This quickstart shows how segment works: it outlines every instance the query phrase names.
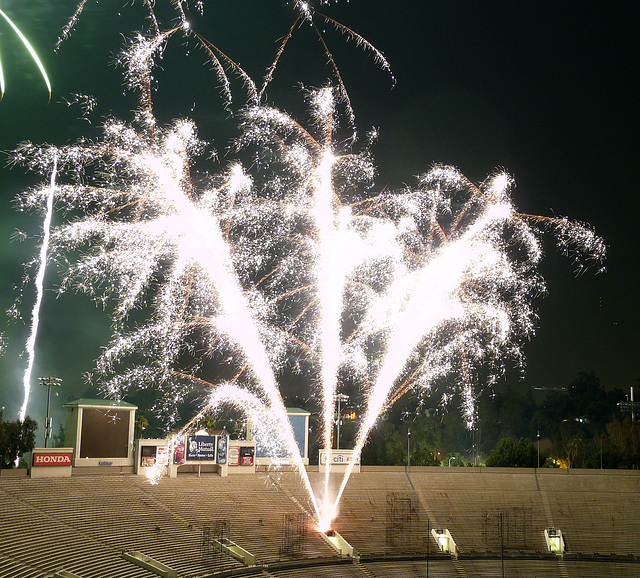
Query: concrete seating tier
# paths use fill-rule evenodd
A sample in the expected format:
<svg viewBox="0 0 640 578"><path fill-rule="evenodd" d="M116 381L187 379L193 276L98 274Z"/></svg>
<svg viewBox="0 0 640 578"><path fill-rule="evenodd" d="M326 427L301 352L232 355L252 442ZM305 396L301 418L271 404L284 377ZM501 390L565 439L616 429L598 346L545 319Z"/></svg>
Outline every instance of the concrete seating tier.
<svg viewBox="0 0 640 578"><path fill-rule="evenodd" d="M19 561L4 555L0 555L0 571L2 576L8 578L39 578L44 575L40 570L33 568L28 565L28 561L24 560Z"/></svg>
<svg viewBox="0 0 640 578"><path fill-rule="evenodd" d="M229 521L229 538L256 556L256 563L269 563L290 557L281 551L283 532L283 515L307 514L279 488L270 476L259 473L254 476L245 475L226 478L207 476L184 475L174 479L166 479L154 486L142 481L138 483L143 492L163 504L166 510L189 521L194 527L201 529L206 524L213 524L217 521ZM336 554L314 531L308 531L302 556L311 558L331 557Z"/></svg>
<svg viewBox="0 0 640 578"><path fill-rule="evenodd" d="M639 567L638 563L612 562L580 561L566 561L564 564L566 568L567 574L570 578L576 577L585 578L602 578L603 576L611 578L636 578L640 575L639 571Z"/></svg>
<svg viewBox="0 0 640 578"><path fill-rule="evenodd" d="M613 552L619 555L625 556L630 553L640 556L640 475L628 474L614 472L603 474L598 470L572 470L552 475L539 475L541 490L547 494L553 525L562 529L565 539L567 551L574 554L581 553L591 555L595 553L608 555Z"/></svg>
<svg viewBox="0 0 640 578"><path fill-rule="evenodd" d="M384 561L367 563L362 565L368 573L376 578L388 578L394 576L398 576L404 578L423 578L427 575L426 572L427 564L426 560L415 560L413 561ZM429 576L441 578L458 578L460 575L453 564L451 560L430 560L429 565Z"/></svg>
<svg viewBox="0 0 640 578"><path fill-rule="evenodd" d="M75 509L62 508L58 500L60 493L56 491L57 484L48 479L38 480L22 479L8 482L0 481L0 573L3 578L12 578L32 576L43 577L61 569L80 573L85 578L101 578L107 575L114 578L148 578L153 575L143 570L133 567L119 557L120 550L112 548L104 541L74 527L73 520ZM107 536L110 516L100 513L101 534ZM45 496L51 508L43 508L37 504L37 499ZM73 484L69 484L62 494L72 490Z"/></svg>
<svg viewBox="0 0 640 578"><path fill-rule="evenodd" d="M508 550L529 552L546 551L544 528L549 525L546 519L543 500L537 488L534 476L530 474L520 474L513 470L498 474L486 468L439 468L445 471L411 473L410 477L428 510L431 528L448 528L460 551L495 552L503 546Z"/></svg>
<svg viewBox="0 0 640 578"><path fill-rule="evenodd" d="M369 578L359 567L353 564L346 564L332 565L321 565L309 567L274 570L269 570L269 575L275 578Z"/></svg>
<svg viewBox="0 0 640 578"><path fill-rule="evenodd" d="M472 468L412 468L408 476L404 469L366 469L349 480L332 527L354 547L356 554L388 556L345 565L326 564L337 555L316 530L309 497L296 472L269 472L223 478L213 474L184 474L172 479L164 478L156 485L134 475L87 475L58 479L0 478L0 578L44 578L63 568L85 578L151 578L153 574L122 559L121 551L136 550L176 570L181 578L194 578L243 568L242 562L203 546L204 529L228 521L225 537L256 556L258 565L301 559L313 563L302 575L291 568L264 571L263 575L283 578L296 575L347 578L427 575L425 560L399 560L398 556L440 551L429 530L446 528L451 532L461 556L458 560L431 558L430 576L476 575L502 576L501 550L505 549L505 576L640 576L640 472L560 471ZM561 528L567 549L566 559L536 557L545 553L544 528ZM299 531L306 524L306 535L297 549L287 549L287 530ZM316 490L323 487L324 477L312 471L309 479ZM342 476L331 476L329 492L334 496Z"/></svg>

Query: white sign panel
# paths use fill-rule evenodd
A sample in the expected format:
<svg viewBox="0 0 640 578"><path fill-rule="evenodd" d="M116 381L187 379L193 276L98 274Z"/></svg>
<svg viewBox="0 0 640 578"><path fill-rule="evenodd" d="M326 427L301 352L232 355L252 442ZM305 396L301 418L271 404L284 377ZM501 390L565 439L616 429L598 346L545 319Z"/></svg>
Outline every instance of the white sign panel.
<svg viewBox="0 0 640 578"><path fill-rule="evenodd" d="M331 471L340 472L344 472L349 464L352 462L354 463L353 472L360 472L360 454L354 454L353 450L335 450L331 452ZM325 450L320 450L319 459L319 471L324 472L327 466L327 454Z"/></svg>

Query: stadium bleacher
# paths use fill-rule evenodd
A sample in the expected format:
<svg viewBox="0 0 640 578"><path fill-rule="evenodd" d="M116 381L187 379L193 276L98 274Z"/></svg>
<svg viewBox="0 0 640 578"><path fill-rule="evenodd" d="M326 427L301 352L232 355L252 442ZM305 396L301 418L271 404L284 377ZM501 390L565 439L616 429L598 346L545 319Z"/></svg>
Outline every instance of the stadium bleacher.
<svg viewBox="0 0 640 578"><path fill-rule="evenodd" d="M354 559L341 558L318 533L310 517L310 502L296 472L273 471L223 478L215 474L187 474L162 479L157 486L136 475L74 475L70 478L0 478L0 577L46 578L63 569L83 578L143 578L157 575L122 558L122 551L138 551L186 578L249 573L280 578L293 576L344 577L426 576L428 563L431 576L640 576L640 471L495 469L491 468L411 468L364 468L348 481L333 528L354 547ZM255 556L255 566L251 568L216 548L215 536L232 541ZM566 542L564 557L548 553L543 529L559 528ZM448 529L457 547L452 557L441 552L430 530ZM324 487L321 473L309 472L314 488ZM333 475L329 491L336 492L341 476Z"/></svg>

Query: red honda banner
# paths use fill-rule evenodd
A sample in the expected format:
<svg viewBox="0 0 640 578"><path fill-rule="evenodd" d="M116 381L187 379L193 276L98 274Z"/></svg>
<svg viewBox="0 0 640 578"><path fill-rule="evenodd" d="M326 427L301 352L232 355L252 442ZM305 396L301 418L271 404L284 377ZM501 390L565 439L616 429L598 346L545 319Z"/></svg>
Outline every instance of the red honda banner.
<svg viewBox="0 0 640 578"><path fill-rule="evenodd" d="M72 452L64 453L42 452L34 453L33 456L33 467L44 466L71 466L73 456Z"/></svg>

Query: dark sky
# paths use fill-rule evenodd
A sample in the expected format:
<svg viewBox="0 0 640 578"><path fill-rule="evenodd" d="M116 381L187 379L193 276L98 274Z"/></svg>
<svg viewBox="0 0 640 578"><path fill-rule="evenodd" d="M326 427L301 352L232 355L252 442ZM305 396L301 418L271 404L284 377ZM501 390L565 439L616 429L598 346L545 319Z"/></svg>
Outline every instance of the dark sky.
<svg viewBox="0 0 640 578"><path fill-rule="evenodd" d="M635 230L638 212L638 140L637 72L640 66L635 27L640 15L636 2L522 1L518 2L353 0L316 7L369 39L388 58L397 82L393 89L389 76L361 51L329 28L325 33L351 97L361 133L375 125L382 135L375 148L380 186L399 187L437 162L455 165L474 181L481 181L498 166L516 177L515 204L522 212L565 216L592 224L610 247L606 273L596 276L590 271L576 279L569 261L556 253L551 242L541 270L548 280L548 295L538 301L540 320L536 338L526 346L528 365L525 382L509 381L520 388L568 386L580 371L594 370L607 388L629 388L640 376L638 349L638 244ZM50 104L36 68L7 25L0 21L0 53L6 79L6 95L0 106L0 150L10 150L23 140L61 144L97 134L100 118L110 113L129 120L136 101L122 88L121 72L111 64L126 34L143 26L141 1L132 7L116 0L87 3L75 33L54 53L53 48L61 29L75 9L74 1L4 0L1 7L33 42L53 82L53 96ZM56 301L50 290L46 296L34 376L53 374L63 378L65 386L56 406L84 392L82 373L89 370L109 335L109 320L82 296L66 295ZM220 0L205 3L205 16L193 19L193 26L259 80L274 55L277 39L285 35L293 19L293 9L282 0ZM194 117L204 138L212 141L222 157L233 120L222 109L218 91L201 54L193 45L177 39L170 43L158 77L157 110L163 121L183 115ZM2 265L0 308L8 309L17 294L11 287L21 280L21 264L36 254L41 218L17 213L10 207L15 194L37 182L36 176L2 166L0 170L0 257ZM290 44L268 92L270 102L298 115L304 110L298 81L310 86L323 86L331 74L319 45L309 28L302 26ZM24 325L12 323L5 331L9 346L0 361L0 406L7 406L6 418L15 416L22 399L22 375L27 360L19 357L28 333ZM92 124L79 119L79 108L65 105L72 93L91 94L98 99ZM30 413L41 419L46 395L35 386ZM27 231L31 237L24 243L9 242L15 228ZM33 294L28 290L21 306L27 320ZM240 86L236 86L238 105L243 101ZM169 0L156 0L159 11ZM57 279L48 277L49 288Z"/></svg>

